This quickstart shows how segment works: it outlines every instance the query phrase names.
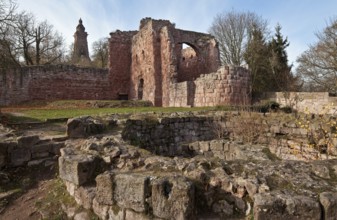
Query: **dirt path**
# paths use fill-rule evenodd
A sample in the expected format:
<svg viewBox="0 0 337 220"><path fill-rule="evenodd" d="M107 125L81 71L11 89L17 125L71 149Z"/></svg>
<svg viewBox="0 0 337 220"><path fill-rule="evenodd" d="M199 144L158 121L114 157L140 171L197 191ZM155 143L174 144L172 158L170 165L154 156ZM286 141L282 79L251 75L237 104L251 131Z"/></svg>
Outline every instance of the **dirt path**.
<svg viewBox="0 0 337 220"><path fill-rule="evenodd" d="M6 208L0 215L0 219L9 220L33 220L42 219L42 216L36 207L36 203L46 196L49 192L49 188L52 184L53 179L48 180L43 180L39 182L36 186L30 189L18 198L10 202Z"/></svg>

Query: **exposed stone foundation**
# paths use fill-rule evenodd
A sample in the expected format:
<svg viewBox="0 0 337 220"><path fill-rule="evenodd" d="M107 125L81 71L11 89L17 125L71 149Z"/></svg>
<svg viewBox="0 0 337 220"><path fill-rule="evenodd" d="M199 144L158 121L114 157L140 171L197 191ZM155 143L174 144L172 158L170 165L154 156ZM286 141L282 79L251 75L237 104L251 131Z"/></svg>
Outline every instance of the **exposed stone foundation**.
<svg viewBox="0 0 337 220"><path fill-rule="evenodd" d="M59 160L60 176L64 181L70 194L84 207L92 210L102 219L218 219L237 218L242 219L252 217L257 220L268 219L333 219L337 203L335 199L336 193L337 160L311 161L307 162L282 160L270 152L268 145L249 145L227 140L215 140L186 143L193 140L183 138L194 130L197 138L201 123L209 123L227 123L228 130L233 130L241 115L217 112L206 116L186 114L176 115L163 115L156 121L151 114L142 115L146 120L134 119L127 121L123 133L132 132L125 138L137 137L131 141L142 143L150 152L127 144L117 136L111 135L99 136L85 139L68 140ZM304 134L300 129L289 125L285 118L262 116L257 119L266 126L260 142L267 137L271 139L302 139ZM180 145L189 148L190 157L163 157L152 153L163 153L155 151L157 144L170 149L170 153L181 153ZM156 135L167 130L167 141ZM176 126L177 132L169 131ZM115 124L122 125L123 120ZM204 124L208 130L212 128ZM288 131L280 136L283 131ZM178 138L175 141L173 135Z"/></svg>

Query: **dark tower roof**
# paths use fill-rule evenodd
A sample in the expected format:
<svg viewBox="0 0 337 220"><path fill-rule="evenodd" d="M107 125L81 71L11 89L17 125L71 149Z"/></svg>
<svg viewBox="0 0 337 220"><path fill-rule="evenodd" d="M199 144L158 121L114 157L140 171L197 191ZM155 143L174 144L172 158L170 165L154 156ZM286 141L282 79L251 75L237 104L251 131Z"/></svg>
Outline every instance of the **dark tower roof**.
<svg viewBox="0 0 337 220"><path fill-rule="evenodd" d="M76 28L77 31L81 31L84 32L85 30L85 28L82 23L82 19L80 17L79 22L79 23Z"/></svg>

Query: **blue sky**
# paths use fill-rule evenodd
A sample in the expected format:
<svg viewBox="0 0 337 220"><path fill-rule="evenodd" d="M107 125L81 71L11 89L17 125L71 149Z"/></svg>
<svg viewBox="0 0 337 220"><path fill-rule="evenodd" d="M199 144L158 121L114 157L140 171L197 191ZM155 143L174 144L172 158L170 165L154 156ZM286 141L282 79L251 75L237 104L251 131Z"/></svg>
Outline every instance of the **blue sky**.
<svg viewBox="0 0 337 220"><path fill-rule="evenodd" d="M65 38L68 45L73 41L73 34L78 23L79 18L81 17L88 33L89 48L93 42L103 37L108 37L110 32L117 29L122 30L138 30L140 18L151 17L157 19L167 19L175 23L177 28L201 32L207 32L216 14L232 10L245 12L247 11L254 12L269 22L270 28L272 31L278 22L282 27L282 34L288 38L290 45L287 50L290 62L296 64L295 61L298 56L308 48L308 45L315 43L317 39L315 33L322 30L326 26L329 19L337 17L337 0L284 0L280 1L272 0L17 0L19 6L19 10L24 10L32 12L36 15L39 20L48 20Z"/></svg>

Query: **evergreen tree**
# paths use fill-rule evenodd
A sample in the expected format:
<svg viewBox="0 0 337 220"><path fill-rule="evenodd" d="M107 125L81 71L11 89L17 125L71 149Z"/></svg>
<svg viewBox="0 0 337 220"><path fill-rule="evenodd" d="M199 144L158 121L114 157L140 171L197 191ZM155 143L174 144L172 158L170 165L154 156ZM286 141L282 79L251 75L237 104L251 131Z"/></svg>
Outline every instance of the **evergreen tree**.
<svg viewBox="0 0 337 220"><path fill-rule="evenodd" d="M269 56L268 45L265 40L265 38L262 31L255 27L251 34L249 43L248 44L244 55L245 61L248 65L251 72L252 87L252 91L253 97L263 92L270 90L270 73Z"/></svg>
<svg viewBox="0 0 337 220"><path fill-rule="evenodd" d="M281 26L278 24L275 29L275 36L271 40L269 44L270 50L270 67L273 80L272 84L274 87L274 91L285 91L294 90L296 85L296 79L293 75L291 71L292 66L288 64L288 57L286 49L289 45L288 39L283 37L281 33Z"/></svg>

